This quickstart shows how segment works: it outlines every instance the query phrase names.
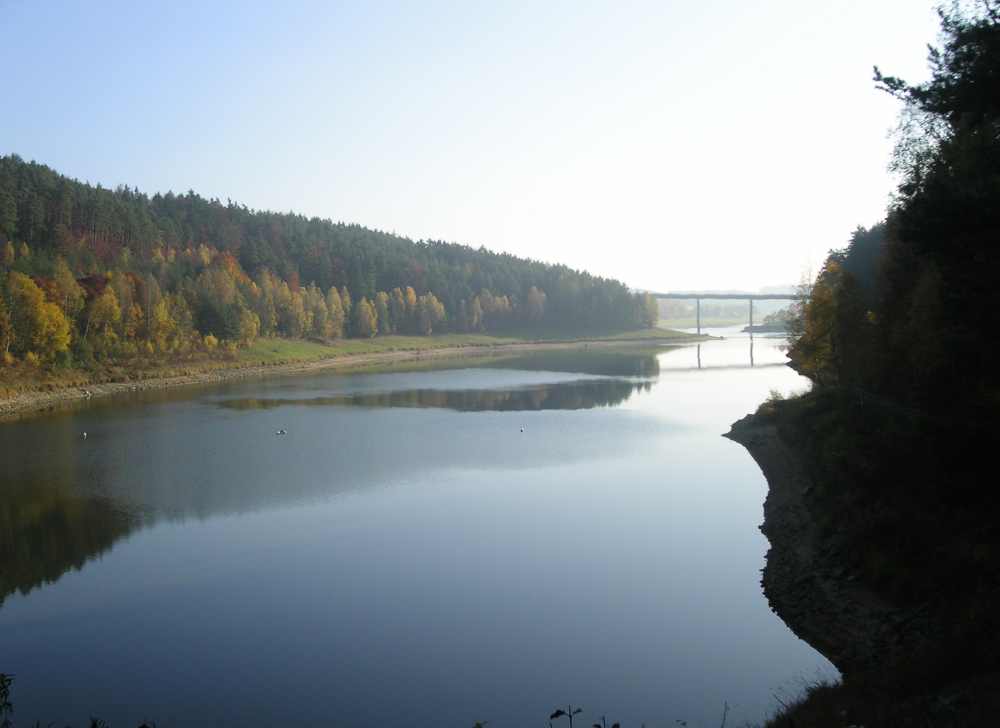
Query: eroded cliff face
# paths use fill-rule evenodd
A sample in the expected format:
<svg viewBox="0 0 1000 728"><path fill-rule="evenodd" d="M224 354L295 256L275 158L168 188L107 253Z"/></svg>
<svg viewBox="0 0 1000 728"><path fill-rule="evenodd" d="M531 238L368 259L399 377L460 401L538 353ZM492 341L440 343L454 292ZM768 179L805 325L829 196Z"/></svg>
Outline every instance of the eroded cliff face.
<svg viewBox="0 0 1000 728"><path fill-rule="evenodd" d="M793 631L831 661L846 676L863 676L864 680L889 684L903 672L918 671L920 662L933 650L936 633L929 606L895 607L859 583L858 575L850 570L847 547L825 537L809 507L816 488L802 459L783 439L773 418L758 413L736 422L725 436L745 446L762 470L769 486L761 529L770 543L761 585L772 608Z"/></svg>

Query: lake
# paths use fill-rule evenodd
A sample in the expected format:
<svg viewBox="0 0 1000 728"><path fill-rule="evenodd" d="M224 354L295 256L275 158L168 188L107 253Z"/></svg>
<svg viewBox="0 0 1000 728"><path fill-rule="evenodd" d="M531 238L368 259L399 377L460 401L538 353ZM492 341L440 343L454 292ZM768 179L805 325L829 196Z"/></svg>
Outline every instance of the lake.
<svg viewBox="0 0 1000 728"><path fill-rule="evenodd" d="M456 726L545 726L553 709L571 703L585 709L576 723L588 726L604 715L627 726L718 726L727 701L729 726L762 719L809 680L837 675L830 663L792 634L770 610L758 584L768 543L758 531L767 484L746 450L720 435L774 391L802 391L808 383L784 365L781 338L748 337L728 328L726 340L662 350L545 352L497 360L452 362L433 369L285 377L115 397L0 425L0 671L16 674L12 695L15 724L83 724L93 714L120 728L154 720L158 727L231 725Z"/></svg>

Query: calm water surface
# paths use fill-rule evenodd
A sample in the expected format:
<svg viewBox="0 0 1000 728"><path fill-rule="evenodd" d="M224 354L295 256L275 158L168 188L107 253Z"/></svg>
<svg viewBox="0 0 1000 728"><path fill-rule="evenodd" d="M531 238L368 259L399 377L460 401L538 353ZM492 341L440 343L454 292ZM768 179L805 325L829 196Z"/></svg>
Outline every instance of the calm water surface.
<svg viewBox="0 0 1000 728"><path fill-rule="evenodd" d="M836 672L771 613L758 583L767 543L758 531L767 484L745 449L719 436L773 390L802 390L807 383L786 367L777 340L737 335L722 341L664 351L551 353L423 371L286 378L124 397L0 426L0 671L17 674L13 694L17 723L78 724L95 714L119 727L154 719L158 726L316 724L354 726L470 725L480 719L496 726L542 725L554 707L570 702L583 706L587 726L603 714L627 724L717 726L726 700L731 724L760 720L776 706L772 694L794 694L804 681Z"/></svg>

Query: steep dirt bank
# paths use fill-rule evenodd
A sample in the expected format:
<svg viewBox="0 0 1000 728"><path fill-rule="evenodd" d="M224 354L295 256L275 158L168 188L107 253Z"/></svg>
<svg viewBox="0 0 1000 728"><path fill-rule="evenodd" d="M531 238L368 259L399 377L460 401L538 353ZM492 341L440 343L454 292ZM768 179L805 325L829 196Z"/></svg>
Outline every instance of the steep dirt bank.
<svg viewBox="0 0 1000 728"><path fill-rule="evenodd" d="M235 362L228 366L215 362L201 369L196 365L186 374L74 386L56 387L48 391L33 391L20 393L0 401L0 417L4 419L53 408L62 404L121 393L223 382L267 376L284 376L308 373L328 369L347 369L432 360L497 356L535 351L582 348L661 347L703 341L706 337L690 336L665 339L633 339L549 341L444 347L435 349L386 351L362 354L348 354L326 359L282 364L250 365Z"/></svg>

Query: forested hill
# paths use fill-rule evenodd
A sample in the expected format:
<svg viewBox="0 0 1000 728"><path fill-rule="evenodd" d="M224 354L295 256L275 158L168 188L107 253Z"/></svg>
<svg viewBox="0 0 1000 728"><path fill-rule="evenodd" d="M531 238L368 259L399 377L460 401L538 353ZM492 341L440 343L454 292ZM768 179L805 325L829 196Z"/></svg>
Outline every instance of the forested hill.
<svg viewBox="0 0 1000 728"><path fill-rule="evenodd" d="M207 336L236 345L259 334L330 338L379 334L556 329L579 331L639 328L655 324L657 308L649 297L630 292L624 284L567 268L441 241L417 241L351 224L292 214L261 211L188 193L147 195L125 186L110 190L66 178L48 167L13 156L0 157L0 302L0 349L4 354L55 359L62 352L75 350L80 356L129 354L129 341L147 349L182 350ZM66 319L67 331L51 308L27 322L24 307L52 303Z"/></svg>

